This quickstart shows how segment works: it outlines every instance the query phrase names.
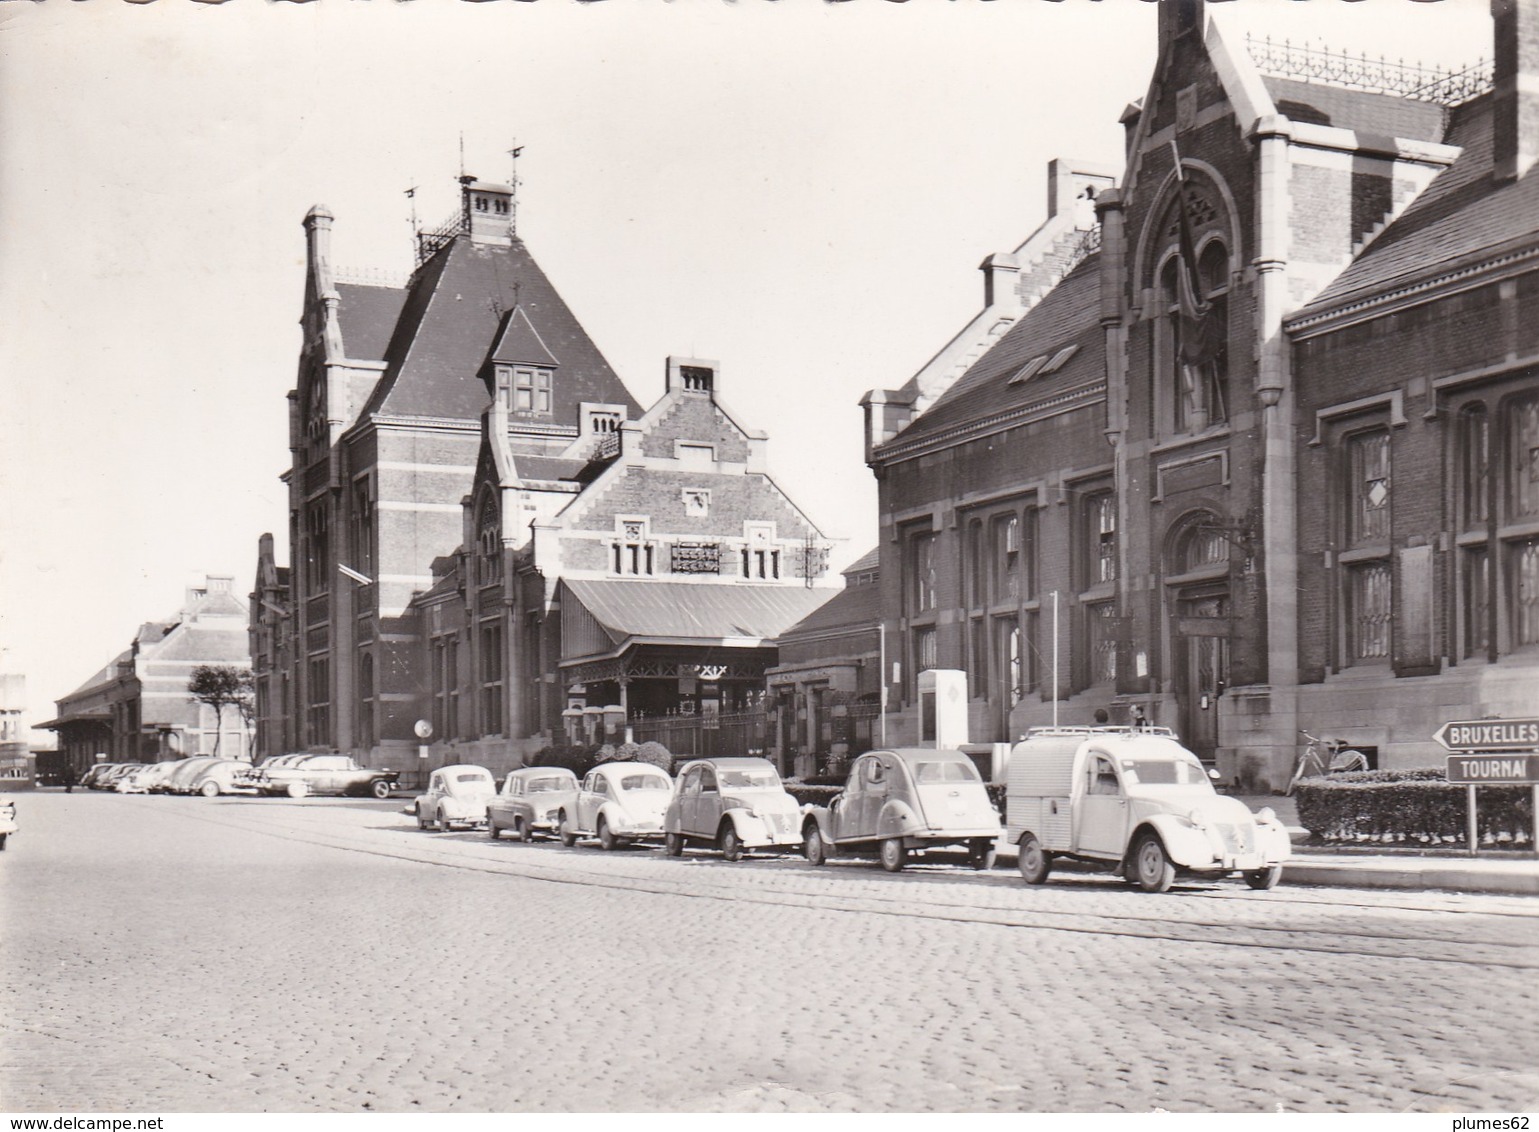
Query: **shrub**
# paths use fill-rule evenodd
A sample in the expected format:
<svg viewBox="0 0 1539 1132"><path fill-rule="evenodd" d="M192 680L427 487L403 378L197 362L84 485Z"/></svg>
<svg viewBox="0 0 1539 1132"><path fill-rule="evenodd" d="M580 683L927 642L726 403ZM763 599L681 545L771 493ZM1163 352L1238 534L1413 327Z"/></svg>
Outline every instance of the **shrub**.
<svg viewBox="0 0 1539 1132"><path fill-rule="evenodd" d="M1440 768L1405 771L1363 772L1302 781L1296 791L1300 824L1324 841L1430 844L1459 843L1466 839L1467 786L1445 782ZM1477 795L1478 833L1483 844L1531 843L1533 826L1531 791L1527 786L1482 786Z"/></svg>
<svg viewBox="0 0 1539 1132"><path fill-rule="evenodd" d="M625 742L614 748L613 760L623 762L636 761L640 750L640 746L633 742Z"/></svg>
<svg viewBox="0 0 1539 1132"><path fill-rule="evenodd" d="M821 806L828 806L833 797L842 791L843 785L815 785L806 783L786 782L783 787L794 798L799 805L811 804Z"/></svg>
<svg viewBox="0 0 1539 1132"><path fill-rule="evenodd" d="M646 741L639 746L634 757L638 761L647 763L657 766L666 773L671 771L673 762L673 756L663 744L655 741Z"/></svg>
<svg viewBox="0 0 1539 1132"><path fill-rule="evenodd" d="M594 766L593 749L582 745L554 745L537 752L529 761L529 766L560 767L570 770L580 778L586 775Z"/></svg>
<svg viewBox="0 0 1539 1132"><path fill-rule="evenodd" d="M616 760L616 748L612 745L604 742L591 750L592 766Z"/></svg>

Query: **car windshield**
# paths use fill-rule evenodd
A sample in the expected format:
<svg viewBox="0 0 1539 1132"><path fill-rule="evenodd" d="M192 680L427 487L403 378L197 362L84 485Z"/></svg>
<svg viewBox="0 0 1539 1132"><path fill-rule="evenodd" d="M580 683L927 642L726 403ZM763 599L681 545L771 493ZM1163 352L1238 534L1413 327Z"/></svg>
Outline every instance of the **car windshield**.
<svg viewBox="0 0 1539 1132"><path fill-rule="evenodd" d="M958 761L926 761L913 763L914 780L920 784L948 782L980 782L979 774L971 764Z"/></svg>
<svg viewBox="0 0 1539 1132"><path fill-rule="evenodd" d="M642 790L671 790L671 784L667 778L659 774L633 774L622 777L620 784L620 788L625 791Z"/></svg>
<svg viewBox="0 0 1539 1132"><path fill-rule="evenodd" d="M530 779L526 786L527 793L553 792L572 789L572 782L560 776L548 776Z"/></svg>
<svg viewBox="0 0 1539 1132"><path fill-rule="evenodd" d="M1186 785L1209 784L1206 772L1200 764L1183 760L1122 760L1123 779L1129 784L1158 785Z"/></svg>
<svg viewBox="0 0 1539 1132"><path fill-rule="evenodd" d="M781 785L777 772L769 769L740 769L736 770L719 770L718 781L721 789L779 789Z"/></svg>

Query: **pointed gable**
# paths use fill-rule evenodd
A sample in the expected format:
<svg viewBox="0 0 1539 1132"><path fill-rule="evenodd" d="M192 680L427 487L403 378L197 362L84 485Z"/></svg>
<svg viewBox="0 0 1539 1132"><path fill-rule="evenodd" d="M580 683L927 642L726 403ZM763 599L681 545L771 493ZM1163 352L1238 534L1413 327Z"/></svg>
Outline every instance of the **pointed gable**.
<svg viewBox="0 0 1539 1132"><path fill-rule="evenodd" d="M494 344L488 360L493 363L522 364L551 367L559 366L559 362L549 349L521 306L513 309L504 318L502 327Z"/></svg>

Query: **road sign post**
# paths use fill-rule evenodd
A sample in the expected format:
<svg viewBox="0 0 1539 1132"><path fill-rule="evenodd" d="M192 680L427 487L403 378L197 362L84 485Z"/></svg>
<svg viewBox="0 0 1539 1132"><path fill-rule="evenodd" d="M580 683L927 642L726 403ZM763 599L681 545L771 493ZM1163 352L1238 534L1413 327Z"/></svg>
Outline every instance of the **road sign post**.
<svg viewBox="0 0 1539 1132"><path fill-rule="evenodd" d="M1449 782L1467 784L1467 838L1469 855L1476 855L1478 848L1477 790L1480 785L1527 784L1531 787L1530 849L1539 858L1539 752L1539 719L1451 721L1439 728L1432 738L1451 752L1447 759L1446 777Z"/></svg>

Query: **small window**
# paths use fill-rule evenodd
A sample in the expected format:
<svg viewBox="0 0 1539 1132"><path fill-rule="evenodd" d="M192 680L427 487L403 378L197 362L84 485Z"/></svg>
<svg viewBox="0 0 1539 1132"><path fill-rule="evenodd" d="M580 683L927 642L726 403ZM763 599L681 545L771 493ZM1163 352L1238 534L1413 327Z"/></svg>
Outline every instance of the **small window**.
<svg viewBox="0 0 1539 1132"><path fill-rule="evenodd" d="M1049 356L1044 354L1032 358L1007 380L1009 384L1026 383L1038 374L1049 360Z"/></svg>
<svg viewBox="0 0 1539 1132"><path fill-rule="evenodd" d="M537 415L550 415L552 411L552 387L553 373L549 368L514 367L514 398L513 407L515 411Z"/></svg>
<svg viewBox="0 0 1539 1132"><path fill-rule="evenodd" d="M1078 344L1072 344L1057 351L1041 368L1038 372L1038 376L1044 376L1058 370L1078 352L1079 348Z"/></svg>

